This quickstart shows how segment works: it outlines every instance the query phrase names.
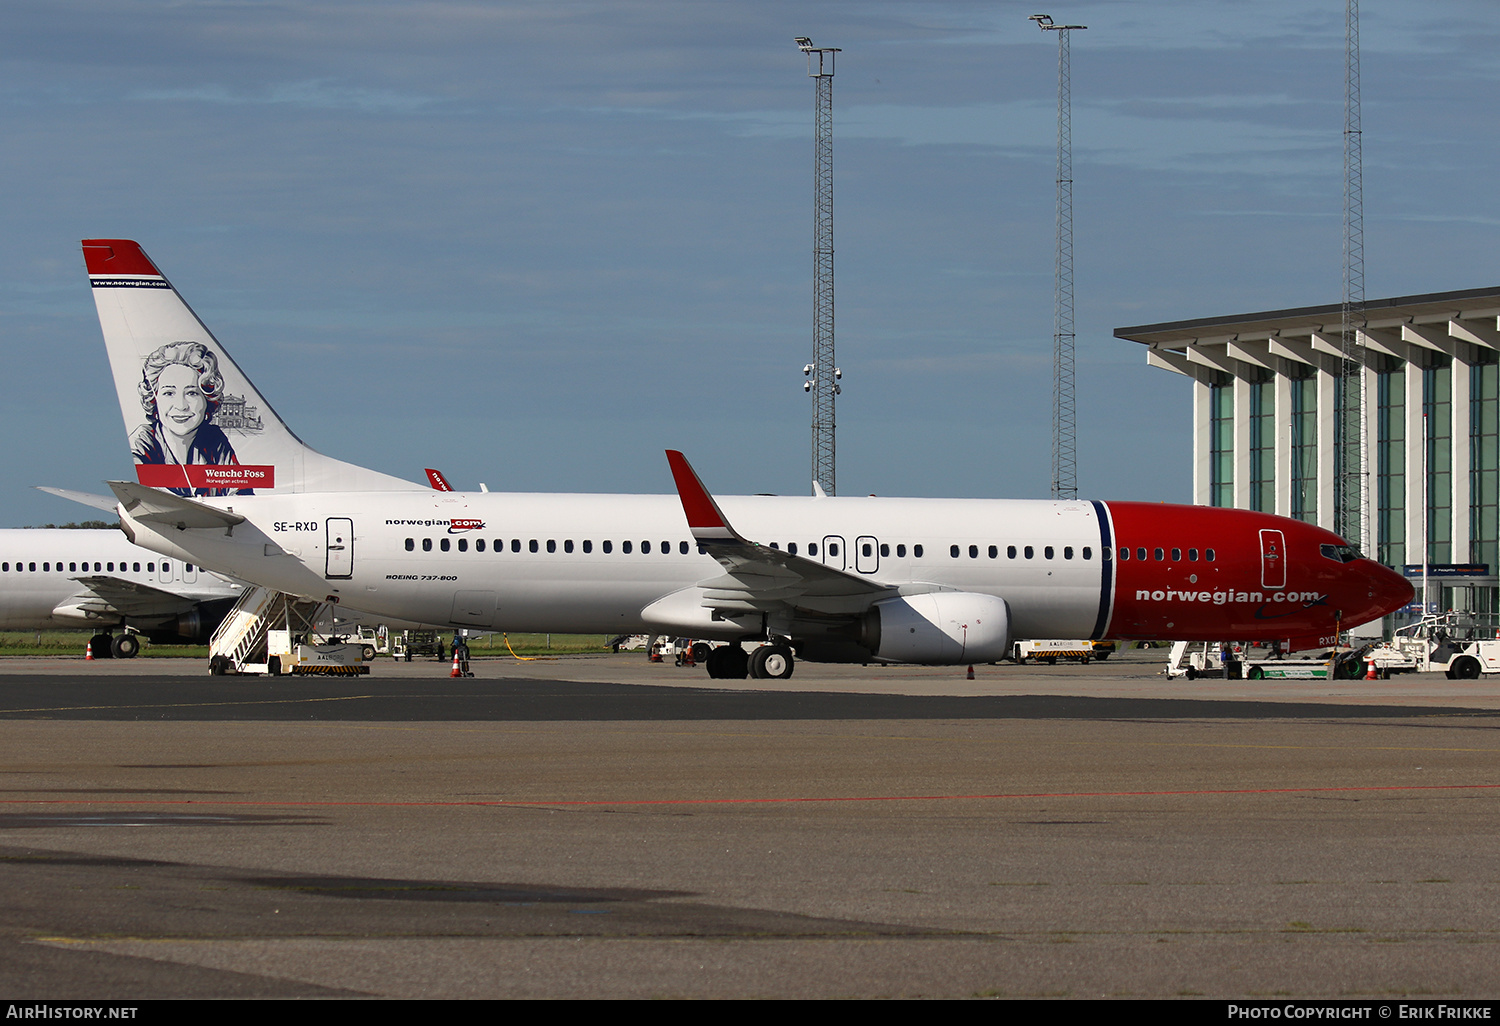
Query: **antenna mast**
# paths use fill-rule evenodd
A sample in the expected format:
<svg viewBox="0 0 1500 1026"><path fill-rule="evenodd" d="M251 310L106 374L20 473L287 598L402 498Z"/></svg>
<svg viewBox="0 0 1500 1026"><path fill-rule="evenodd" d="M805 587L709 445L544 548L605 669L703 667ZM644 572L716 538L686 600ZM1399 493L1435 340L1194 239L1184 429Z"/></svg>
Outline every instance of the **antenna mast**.
<svg viewBox="0 0 1500 1026"><path fill-rule="evenodd" d="M809 76L815 79L814 215L813 280L814 303L813 326L813 361L804 368L805 377L804 390L812 393L812 475L815 493L836 494L835 398L840 392L841 373L835 365L834 324L832 84L838 48L816 47L808 37L796 37L796 44L807 55Z"/></svg>
<svg viewBox="0 0 1500 1026"><path fill-rule="evenodd" d="M1059 42L1055 278L1053 351L1054 385L1052 412L1052 497L1056 499L1077 499L1073 230L1071 152L1070 53L1070 31L1088 28L1081 25L1055 25L1050 15L1032 15L1029 20L1036 21L1042 30L1057 32Z"/></svg>
<svg viewBox="0 0 1500 1026"><path fill-rule="evenodd" d="M1371 552L1369 532L1369 485L1367 468L1368 428L1366 417L1365 373L1359 350L1359 330L1365 326L1364 263L1362 192L1362 142L1360 100L1359 0L1346 0L1345 107L1344 133L1343 260L1341 351L1337 424L1341 434L1337 441L1337 532L1365 552Z"/></svg>

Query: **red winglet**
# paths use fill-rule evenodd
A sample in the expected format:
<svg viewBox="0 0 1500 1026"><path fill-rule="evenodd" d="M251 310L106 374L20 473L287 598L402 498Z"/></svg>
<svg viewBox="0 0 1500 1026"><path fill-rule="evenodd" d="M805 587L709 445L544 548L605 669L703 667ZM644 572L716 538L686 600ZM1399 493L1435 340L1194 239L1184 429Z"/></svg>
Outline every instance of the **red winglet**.
<svg viewBox="0 0 1500 1026"><path fill-rule="evenodd" d="M724 540L739 539L681 451L667 450L666 454L690 529L698 540L713 539Z"/></svg>
<svg viewBox="0 0 1500 1026"><path fill-rule="evenodd" d="M140 275L163 276L136 242L128 240L95 239L82 241L88 275Z"/></svg>
<svg viewBox="0 0 1500 1026"><path fill-rule="evenodd" d="M425 468L426 475L434 490L446 492L450 492L454 490L440 471L432 468Z"/></svg>

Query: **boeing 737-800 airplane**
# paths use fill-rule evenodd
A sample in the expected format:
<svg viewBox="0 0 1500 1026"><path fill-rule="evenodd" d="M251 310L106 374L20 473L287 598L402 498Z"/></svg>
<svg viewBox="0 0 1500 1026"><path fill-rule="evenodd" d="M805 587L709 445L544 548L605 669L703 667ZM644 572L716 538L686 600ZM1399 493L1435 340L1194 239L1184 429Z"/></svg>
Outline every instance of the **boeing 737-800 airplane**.
<svg viewBox="0 0 1500 1026"><path fill-rule="evenodd" d="M883 661L958 664L1000 659L1014 638L1066 637L1329 642L1339 631L1387 614L1411 600L1407 581L1316 525L1243 510L1134 503L747 496L713 499L680 453L667 453L678 496L473 493L440 491L328 458L293 434L135 242L93 239L82 245L136 468L136 481L111 482L124 529L138 545L294 595L329 600L400 619L492 630L669 634L757 644L753 654L726 646L708 667L715 677L789 677L795 656L816 661Z"/></svg>

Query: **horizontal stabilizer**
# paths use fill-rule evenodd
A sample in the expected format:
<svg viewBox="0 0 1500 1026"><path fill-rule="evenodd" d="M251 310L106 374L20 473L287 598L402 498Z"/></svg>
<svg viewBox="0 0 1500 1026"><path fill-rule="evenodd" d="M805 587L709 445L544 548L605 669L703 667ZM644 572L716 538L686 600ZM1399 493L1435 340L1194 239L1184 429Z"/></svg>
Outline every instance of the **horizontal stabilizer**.
<svg viewBox="0 0 1500 1026"><path fill-rule="evenodd" d="M131 519L142 522L168 525L179 529L202 528L220 528L231 529L245 521L245 516L215 508L187 498L132 482L110 481L109 485L119 500L121 506Z"/></svg>
<svg viewBox="0 0 1500 1026"><path fill-rule="evenodd" d="M108 496L47 486L34 486L38 490L72 501L114 514L116 513L117 500Z"/></svg>

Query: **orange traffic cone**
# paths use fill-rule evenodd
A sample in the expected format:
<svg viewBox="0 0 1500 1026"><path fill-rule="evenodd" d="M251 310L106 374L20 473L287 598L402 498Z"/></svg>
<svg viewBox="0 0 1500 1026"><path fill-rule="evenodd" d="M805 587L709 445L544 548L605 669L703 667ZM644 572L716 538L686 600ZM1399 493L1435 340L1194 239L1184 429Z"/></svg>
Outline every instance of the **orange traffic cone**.
<svg viewBox="0 0 1500 1026"><path fill-rule="evenodd" d="M86 661L91 661L95 658L92 653L92 645L91 640L86 646L86 652L85 657Z"/></svg>
<svg viewBox="0 0 1500 1026"><path fill-rule="evenodd" d="M458 648L455 646L451 672L450 673L450 678L459 678L464 676L460 667L460 658Z"/></svg>
<svg viewBox="0 0 1500 1026"><path fill-rule="evenodd" d="M1379 679L1374 658L1368 659L1368 669L1364 680L1377 680Z"/></svg>
<svg viewBox="0 0 1500 1026"><path fill-rule="evenodd" d="M969 665L967 669L967 680L975 680L975 673L973 665Z"/></svg>

